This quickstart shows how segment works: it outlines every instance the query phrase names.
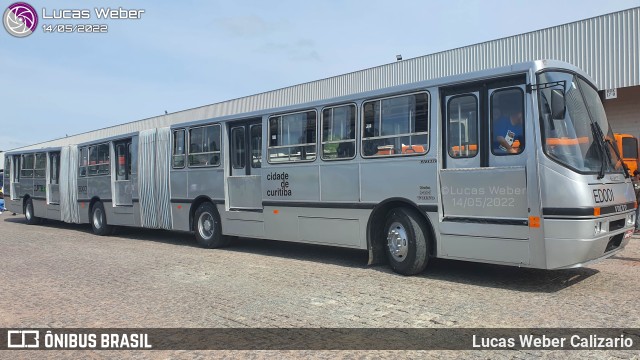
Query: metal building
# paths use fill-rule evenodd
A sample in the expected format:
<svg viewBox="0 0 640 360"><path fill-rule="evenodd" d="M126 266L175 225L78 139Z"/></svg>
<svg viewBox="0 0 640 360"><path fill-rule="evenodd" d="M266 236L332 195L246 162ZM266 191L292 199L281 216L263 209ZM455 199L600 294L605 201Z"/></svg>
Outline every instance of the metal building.
<svg viewBox="0 0 640 360"><path fill-rule="evenodd" d="M607 113L615 131L629 133L640 137L640 7L630 9L553 27L414 58L342 75L205 106L150 118L28 146L23 149L34 149L86 142L91 139L106 137L184 122L207 119L225 115L245 113L271 108L276 108L309 101L333 98L387 87L496 67L537 59L556 59L571 63L586 71L597 83L601 91Z"/></svg>

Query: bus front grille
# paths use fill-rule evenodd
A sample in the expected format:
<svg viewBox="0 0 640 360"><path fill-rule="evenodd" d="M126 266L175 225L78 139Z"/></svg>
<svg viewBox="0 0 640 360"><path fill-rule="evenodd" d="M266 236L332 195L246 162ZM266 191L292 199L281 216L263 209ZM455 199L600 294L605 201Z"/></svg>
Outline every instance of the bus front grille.
<svg viewBox="0 0 640 360"><path fill-rule="evenodd" d="M625 225L626 219L619 219L621 220L612 221L610 222L609 227L609 231L615 231L624 227Z"/></svg>

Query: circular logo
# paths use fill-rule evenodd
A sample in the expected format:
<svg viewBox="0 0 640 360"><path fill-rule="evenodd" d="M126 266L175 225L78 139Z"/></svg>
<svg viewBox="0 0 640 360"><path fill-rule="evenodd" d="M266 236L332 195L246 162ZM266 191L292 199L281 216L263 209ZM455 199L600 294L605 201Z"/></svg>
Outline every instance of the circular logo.
<svg viewBox="0 0 640 360"><path fill-rule="evenodd" d="M22 2L18 2L10 5L4 13L3 18L3 25L8 33L16 37L25 37L31 35L36 29L38 22L38 16L36 10L29 4Z"/></svg>

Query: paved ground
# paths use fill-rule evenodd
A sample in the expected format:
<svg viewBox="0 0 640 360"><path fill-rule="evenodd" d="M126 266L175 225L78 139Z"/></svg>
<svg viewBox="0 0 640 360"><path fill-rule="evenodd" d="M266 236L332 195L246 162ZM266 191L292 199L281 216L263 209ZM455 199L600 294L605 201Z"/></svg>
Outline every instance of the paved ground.
<svg viewBox="0 0 640 360"><path fill-rule="evenodd" d="M385 266L366 267L367 253L358 251L251 239L237 240L232 247L221 250L200 249L189 234L128 229L113 237L93 237L89 227L52 222L39 226L27 226L22 217L5 214L0 219L0 327L304 327L640 327L640 239L636 236L623 252L612 258L586 268L557 271L545 271L441 260L433 262L423 275L411 277L398 276ZM131 356L137 358L211 357L294 358L305 356L320 358L348 357L353 358L437 357L442 358L562 358L566 356L578 358L637 358L640 354L632 352L552 352L534 351L474 352L303 352L155 352L37 352L0 352L0 357L85 357L94 358Z"/></svg>

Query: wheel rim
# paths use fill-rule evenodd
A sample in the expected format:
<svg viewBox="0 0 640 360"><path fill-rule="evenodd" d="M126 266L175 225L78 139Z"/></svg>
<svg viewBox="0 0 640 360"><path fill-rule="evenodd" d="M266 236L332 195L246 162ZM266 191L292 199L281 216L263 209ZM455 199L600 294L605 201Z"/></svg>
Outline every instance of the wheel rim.
<svg viewBox="0 0 640 360"><path fill-rule="evenodd" d="M408 236L406 230L403 225L398 222L393 222L390 227L387 236L387 240L389 251L394 260L401 262L405 260L409 250L408 247Z"/></svg>
<svg viewBox="0 0 640 360"><path fill-rule="evenodd" d="M26 208L25 217L26 215L27 220L31 220L32 216L32 213L31 204L28 204Z"/></svg>
<svg viewBox="0 0 640 360"><path fill-rule="evenodd" d="M198 222L198 231L200 235L203 239L207 240L211 239L214 235L215 231L215 221L211 213L205 212L200 215Z"/></svg>
<svg viewBox="0 0 640 360"><path fill-rule="evenodd" d="M102 210L99 208L98 208L94 210L93 219L93 224L96 229L101 229L103 225L103 221Z"/></svg>

